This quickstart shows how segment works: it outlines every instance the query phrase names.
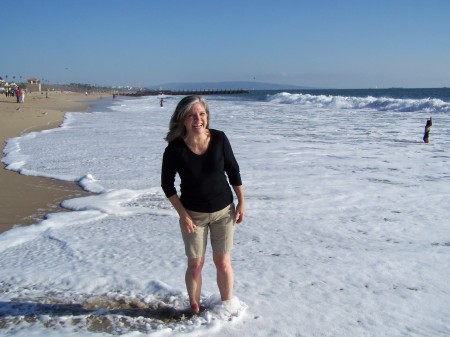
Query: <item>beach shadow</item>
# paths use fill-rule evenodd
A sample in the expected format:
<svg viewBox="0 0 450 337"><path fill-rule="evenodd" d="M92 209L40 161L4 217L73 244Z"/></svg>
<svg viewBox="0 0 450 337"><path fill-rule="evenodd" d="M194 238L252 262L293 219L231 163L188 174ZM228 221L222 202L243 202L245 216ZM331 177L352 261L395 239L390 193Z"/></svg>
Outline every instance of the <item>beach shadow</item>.
<svg viewBox="0 0 450 337"><path fill-rule="evenodd" d="M90 298L80 303L66 303L60 300L50 298L16 299L9 301L0 301L0 329L7 329L24 323L29 324L40 324L47 328L54 326L70 325L96 332L117 333L118 324L122 329L149 332L149 322L157 322L157 324L174 324L193 317L190 311L177 309L170 305L159 301L145 303L136 299L117 299L100 296Z"/></svg>
<svg viewBox="0 0 450 337"><path fill-rule="evenodd" d="M131 317L141 317L168 321L179 320L188 316L191 316L187 310L178 310L169 306L160 306L144 308L126 308L106 309L102 308L96 309L90 309L81 304L51 304L31 302L0 302L0 318L15 316L20 316L31 317L39 315L60 316L69 316L92 315L104 316L105 314L119 315Z"/></svg>

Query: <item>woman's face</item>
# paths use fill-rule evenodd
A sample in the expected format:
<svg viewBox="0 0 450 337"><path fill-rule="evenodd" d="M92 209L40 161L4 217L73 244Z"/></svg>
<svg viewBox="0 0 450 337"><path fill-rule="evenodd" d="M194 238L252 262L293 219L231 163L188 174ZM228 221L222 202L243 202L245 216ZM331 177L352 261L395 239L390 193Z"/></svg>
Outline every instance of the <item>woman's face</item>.
<svg viewBox="0 0 450 337"><path fill-rule="evenodd" d="M208 117L206 111L204 107L201 103L195 103L191 108L185 117L184 121L184 125L186 129L188 135L191 134L202 134L207 128L207 123Z"/></svg>

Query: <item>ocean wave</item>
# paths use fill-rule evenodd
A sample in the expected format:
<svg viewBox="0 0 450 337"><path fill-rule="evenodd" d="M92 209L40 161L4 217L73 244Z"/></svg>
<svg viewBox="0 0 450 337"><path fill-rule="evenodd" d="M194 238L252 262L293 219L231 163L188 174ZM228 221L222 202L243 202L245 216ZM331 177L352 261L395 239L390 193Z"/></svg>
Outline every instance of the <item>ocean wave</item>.
<svg viewBox="0 0 450 337"><path fill-rule="evenodd" d="M266 100L273 103L286 104L291 104L308 106L318 108L354 109L371 109L379 111L417 112L432 113L450 113L450 103L441 100L436 98L416 99L399 99L384 97L375 97L371 96L363 97L353 97L326 95L296 94L292 94L285 92L268 96Z"/></svg>

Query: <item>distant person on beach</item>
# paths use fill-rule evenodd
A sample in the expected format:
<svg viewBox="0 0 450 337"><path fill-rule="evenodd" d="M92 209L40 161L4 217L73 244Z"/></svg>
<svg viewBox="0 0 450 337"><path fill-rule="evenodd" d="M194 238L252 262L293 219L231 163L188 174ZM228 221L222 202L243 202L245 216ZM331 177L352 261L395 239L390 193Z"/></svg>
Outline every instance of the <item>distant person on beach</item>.
<svg viewBox="0 0 450 337"><path fill-rule="evenodd" d="M20 103L20 98L21 94L20 89L16 89L15 93L17 101L17 103Z"/></svg>
<svg viewBox="0 0 450 337"><path fill-rule="evenodd" d="M429 135L432 124L432 117L430 117L427 121L425 127L424 133L423 140L425 143L429 143Z"/></svg>
<svg viewBox="0 0 450 337"><path fill-rule="evenodd" d="M164 99L162 97L160 100L160 107L164 107L163 106Z"/></svg>
<svg viewBox="0 0 450 337"><path fill-rule="evenodd" d="M200 298L202 283L202 268L204 263L209 229L214 262L217 270L217 282L222 301L232 300L234 278L231 263L231 251L233 246L234 224L243 222L245 206L244 193L239 168L228 139L222 131L209 128L209 110L206 100L199 96L187 96L179 102L170 120L169 130L165 139L168 143L164 153L162 162L161 183L164 193L178 213L180 226L187 257L187 267L185 279L191 310L195 314L200 313ZM177 172L181 181L180 198L174 185ZM230 183L237 197L237 204L235 208Z"/></svg>

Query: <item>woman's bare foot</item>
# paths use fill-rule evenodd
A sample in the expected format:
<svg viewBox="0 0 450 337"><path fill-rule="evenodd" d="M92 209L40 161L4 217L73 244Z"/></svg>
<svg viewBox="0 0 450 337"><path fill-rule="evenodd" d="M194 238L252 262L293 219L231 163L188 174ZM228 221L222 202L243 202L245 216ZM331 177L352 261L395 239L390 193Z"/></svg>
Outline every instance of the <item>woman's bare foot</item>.
<svg viewBox="0 0 450 337"><path fill-rule="evenodd" d="M200 306L198 304L194 303L192 304L191 305L191 310L193 314L197 314L200 313Z"/></svg>

